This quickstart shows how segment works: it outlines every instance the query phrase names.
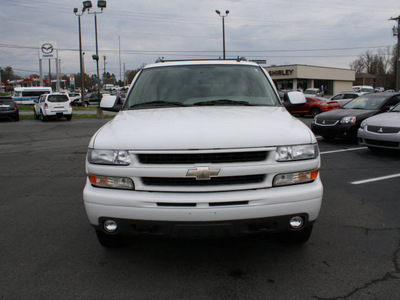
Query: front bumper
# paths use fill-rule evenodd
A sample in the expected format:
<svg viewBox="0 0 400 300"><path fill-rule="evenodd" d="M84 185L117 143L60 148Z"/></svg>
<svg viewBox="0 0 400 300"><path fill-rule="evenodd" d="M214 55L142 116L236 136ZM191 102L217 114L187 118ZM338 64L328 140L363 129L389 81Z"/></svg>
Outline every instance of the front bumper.
<svg viewBox="0 0 400 300"><path fill-rule="evenodd" d="M100 228L104 219L122 220L122 224L127 224L123 230L124 234L135 234L135 226L157 226L162 223L165 229L157 230L157 234L164 234L174 230L170 228L205 225L213 227L217 226L238 228L233 231L242 231L243 225L234 224L252 224L270 222L278 222L277 225L264 227L274 231L285 230L288 226L286 220L293 215L304 215L307 223L317 220L321 205L323 190L319 175L314 182L296 185L254 190L227 192L172 193L164 192L145 192L95 188L87 181L83 194L85 207L90 223L94 226ZM253 220L248 222L243 220ZM278 221L274 221L276 217Z"/></svg>
<svg viewBox="0 0 400 300"><path fill-rule="evenodd" d="M236 220L201 222L144 221L140 220L119 219L115 218L111 219L118 224L117 230L113 233L109 233L104 230L103 223L111 218L100 218L99 225L94 226L96 230L111 234L115 234L127 236L160 236L174 238L210 238L233 237L252 234L260 234L293 231L297 231L290 227L290 219L295 216L301 216L305 222L302 228L312 225L315 221L309 221L308 214L304 214L289 215L256 219Z"/></svg>
<svg viewBox="0 0 400 300"><path fill-rule="evenodd" d="M358 136L357 134L359 144L362 145L372 147L382 148L389 149L394 149L399 150L400 148L400 135L397 133L388 133L382 134L366 131L360 128L358 131Z"/></svg>

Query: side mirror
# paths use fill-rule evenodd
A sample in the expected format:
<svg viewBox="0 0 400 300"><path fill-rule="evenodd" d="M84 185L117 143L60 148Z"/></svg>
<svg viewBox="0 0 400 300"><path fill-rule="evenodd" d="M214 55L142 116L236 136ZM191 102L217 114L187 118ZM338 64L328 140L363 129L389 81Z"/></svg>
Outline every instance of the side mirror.
<svg viewBox="0 0 400 300"><path fill-rule="evenodd" d="M103 96L100 102L100 108L104 110L109 111L117 112L121 109L122 105L121 105L119 97L114 95L103 95Z"/></svg>
<svg viewBox="0 0 400 300"><path fill-rule="evenodd" d="M289 92L284 95L284 99L283 103L286 108L291 107L303 105L306 103L306 99L303 93L295 91L293 92Z"/></svg>

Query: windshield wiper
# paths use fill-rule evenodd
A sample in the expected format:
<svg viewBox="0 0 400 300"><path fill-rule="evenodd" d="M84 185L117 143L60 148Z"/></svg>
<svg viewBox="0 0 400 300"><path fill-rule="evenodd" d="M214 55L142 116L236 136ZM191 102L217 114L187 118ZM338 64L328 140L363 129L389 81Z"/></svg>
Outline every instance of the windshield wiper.
<svg viewBox="0 0 400 300"><path fill-rule="evenodd" d="M238 105L242 106L243 105L248 106L252 106L254 105L246 101L237 101L226 99L221 99L219 100L213 100L201 102L197 102L192 105L197 106L204 106L223 105Z"/></svg>
<svg viewBox="0 0 400 300"><path fill-rule="evenodd" d="M183 107L188 106L180 102L174 102L164 101L156 100L158 101L153 101L136 104L130 106L129 108L133 108L150 107L177 107L175 106Z"/></svg>

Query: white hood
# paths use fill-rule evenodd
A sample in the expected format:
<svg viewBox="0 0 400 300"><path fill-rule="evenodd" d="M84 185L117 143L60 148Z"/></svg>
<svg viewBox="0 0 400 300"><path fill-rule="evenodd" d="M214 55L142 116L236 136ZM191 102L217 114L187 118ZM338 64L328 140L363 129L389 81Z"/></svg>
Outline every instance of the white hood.
<svg viewBox="0 0 400 300"><path fill-rule="evenodd" d="M315 138L311 131L300 121L291 116L284 107L214 107L163 108L122 111L111 121L106 124L95 134L90 143L89 147L99 149L150 150L225 149L262 147L279 145L315 143Z"/></svg>
<svg viewBox="0 0 400 300"><path fill-rule="evenodd" d="M395 127L399 127L400 125L400 112L386 112L388 113L384 113L373 116L367 119L366 121L368 125L382 126Z"/></svg>

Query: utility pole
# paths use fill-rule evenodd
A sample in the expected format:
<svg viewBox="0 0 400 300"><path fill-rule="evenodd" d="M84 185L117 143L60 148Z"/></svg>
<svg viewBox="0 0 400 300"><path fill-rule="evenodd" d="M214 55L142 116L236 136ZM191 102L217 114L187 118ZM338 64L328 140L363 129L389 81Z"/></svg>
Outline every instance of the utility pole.
<svg viewBox="0 0 400 300"><path fill-rule="evenodd" d="M388 19L390 20L397 21L397 28L395 25L393 28L393 36L397 36L397 50L396 69L396 91L399 91L400 87L399 78L400 78L399 73L400 67L399 69L400 51L400 36L399 32L400 24L400 16L397 16L399 17Z"/></svg>
<svg viewBox="0 0 400 300"><path fill-rule="evenodd" d="M105 85L106 83L105 81L106 77L106 56L103 56L104 66L103 79Z"/></svg>
<svg viewBox="0 0 400 300"><path fill-rule="evenodd" d="M121 66L121 49L120 36L118 36L119 46L119 61L120 77L120 82L122 81Z"/></svg>

